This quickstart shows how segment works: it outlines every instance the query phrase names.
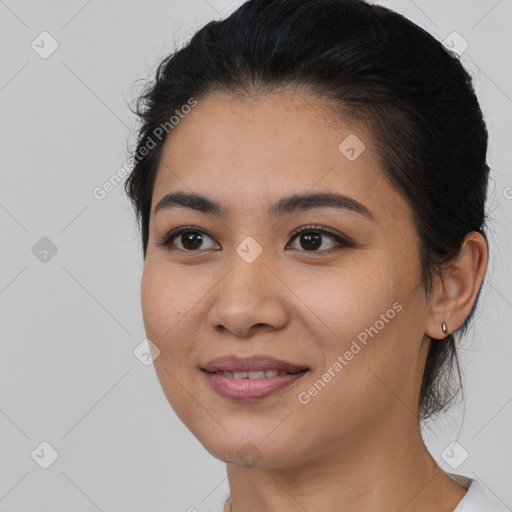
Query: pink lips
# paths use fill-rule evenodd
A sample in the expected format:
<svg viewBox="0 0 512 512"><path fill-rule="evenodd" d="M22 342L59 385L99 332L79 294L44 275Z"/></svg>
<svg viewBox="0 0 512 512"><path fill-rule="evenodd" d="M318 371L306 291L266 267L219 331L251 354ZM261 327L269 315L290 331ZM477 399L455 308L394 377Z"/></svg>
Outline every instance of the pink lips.
<svg viewBox="0 0 512 512"><path fill-rule="evenodd" d="M255 356L243 358L235 356L223 356L210 361L201 368L208 379L213 390L227 398L246 401L258 400L277 390L282 389L301 377L307 372L308 368L266 356ZM263 370L275 370L288 373L270 377L254 378L236 378L215 372L239 372L260 371Z"/></svg>
<svg viewBox="0 0 512 512"><path fill-rule="evenodd" d="M241 357L228 355L216 358L201 367L208 372L228 371L232 372L237 371L255 371L263 369L273 369L285 371L289 373L298 373L309 368L297 365L273 358L269 356L259 355L247 357Z"/></svg>

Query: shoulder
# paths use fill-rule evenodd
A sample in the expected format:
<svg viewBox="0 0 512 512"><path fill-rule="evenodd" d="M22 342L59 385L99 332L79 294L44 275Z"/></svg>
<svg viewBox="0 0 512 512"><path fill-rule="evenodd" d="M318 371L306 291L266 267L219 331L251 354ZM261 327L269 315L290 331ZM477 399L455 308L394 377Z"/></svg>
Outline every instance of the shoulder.
<svg viewBox="0 0 512 512"><path fill-rule="evenodd" d="M452 478L468 488L468 491L464 497L453 512L508 512L508 510L491 499L483 486L479 481L457 475L451 474Z"/></svg>

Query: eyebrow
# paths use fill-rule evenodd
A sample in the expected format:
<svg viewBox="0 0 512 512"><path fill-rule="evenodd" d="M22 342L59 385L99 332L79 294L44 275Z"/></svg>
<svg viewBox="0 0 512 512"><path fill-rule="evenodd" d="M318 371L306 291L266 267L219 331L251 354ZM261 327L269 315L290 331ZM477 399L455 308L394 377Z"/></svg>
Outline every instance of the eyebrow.
<svg viewBox="0 0 512 512"><path fill-rule="evenodd" d="M269 216L273 218L278 218L288 214L316 208L336 208L345 210L362 215L374 221L375 217L368 207L348 196L329 192L318 192L316 193L303 193L295 194L281 198L270 206L268 212ZM189 208L203 213L225 218L227 215L227 210L218 202L203 195L178 191L169 193L162 198L157 204L153 213L156 214L160 211L173 208Z"/></svg>

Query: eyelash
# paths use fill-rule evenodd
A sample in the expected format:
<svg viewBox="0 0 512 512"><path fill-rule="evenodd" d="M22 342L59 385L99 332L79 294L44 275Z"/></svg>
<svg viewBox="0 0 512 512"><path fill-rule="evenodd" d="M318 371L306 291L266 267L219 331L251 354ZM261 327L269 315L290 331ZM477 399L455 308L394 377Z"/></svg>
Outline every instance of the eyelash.
<svg viewBox="0 0 512 512"><path fill-rule="evenodd" d="M290 236L292 241L303 233L306 232L313 232L328 235L332 239L337 242L339 246L323 250L316 250L309 251L298 249L292 249L295 250L300 250L301 252L316 253L320 253L329 252L333 250L339 250L346 248L354 247L354 243L348 239L324 227L316 225L309 225L296 229ZM158 247L166 248L169 250L175 250L189 253L200 252L204 252L204 250L197 250L193 251L176 248L172 244L175 238L184 233L189 232L193 232L205 235L213 240L215 240L203 230L194 226L184 226L175 230L164 236L161 240L156 243Z"/></svg>

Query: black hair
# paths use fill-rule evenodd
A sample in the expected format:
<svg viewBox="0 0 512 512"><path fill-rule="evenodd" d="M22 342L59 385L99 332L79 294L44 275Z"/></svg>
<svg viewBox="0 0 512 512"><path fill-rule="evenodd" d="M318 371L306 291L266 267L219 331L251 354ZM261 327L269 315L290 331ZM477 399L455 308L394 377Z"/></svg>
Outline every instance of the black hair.
<svg viewBox="0 0 512 512"><path fill-rule="evenodd" d="M393 10L359 0L249 0L224 20L212 21L195 33L189 42L163 59L156 70L156 76L137 100L135 112L141 121L132 171L125 184L126 191L134 206L140 229L145 260L149 235L149 221L153 187L165 137L154 135L172 129L169 119L185 105L218 91L241 97L288 90L307 91L331 102L333 115L357 123L368 130L386 176L411 205L418 234L423 283L427 300L431 301L434 272L441 276L443 266L456 259L466 235L472 231L480 232L487 242L485 230L485 207L489 170L486 161L488 134L470 76L457 56L426 31ZM425 419L447 409L462 387L455 338L452 332L442 340L431 340L419 398L419 418ZM473 316L481 288L472 309L457 333L463 337Z"/></svg>

